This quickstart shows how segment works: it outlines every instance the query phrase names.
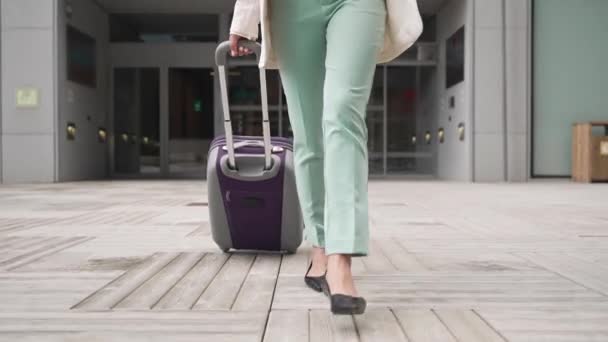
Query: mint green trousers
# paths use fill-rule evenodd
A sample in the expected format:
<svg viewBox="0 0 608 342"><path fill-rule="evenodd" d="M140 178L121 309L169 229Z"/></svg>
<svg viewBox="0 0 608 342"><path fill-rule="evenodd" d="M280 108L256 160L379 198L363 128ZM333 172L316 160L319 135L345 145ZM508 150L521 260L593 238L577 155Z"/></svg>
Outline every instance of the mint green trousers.
<svg viewBox="0 0 608 342"><path fill-rule="evenodd" d="M325 248L326 254L349 254L355 257L368 255L369 226L368 207L368 163L366 111L376 66L376 59L383 43L386 15L385 0L275 0L270 2L270 29L273 47L279 63L279 70L286 97L290 122L293 131L296 186L302 210L305 227L304 236L313 246Z"/></svg>

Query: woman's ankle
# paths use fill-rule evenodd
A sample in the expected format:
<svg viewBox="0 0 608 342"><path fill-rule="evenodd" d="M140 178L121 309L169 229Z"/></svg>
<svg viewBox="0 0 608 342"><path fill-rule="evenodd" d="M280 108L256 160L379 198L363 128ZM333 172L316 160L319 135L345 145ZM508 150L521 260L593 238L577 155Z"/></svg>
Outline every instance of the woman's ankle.
<svg viewBox="0 0 608 342"><path fill-rule="evenodd" d="M327 256L328 264L328 265L331 264L333 268L334 267L338 269L346 269L350 270L350 268L352 264L352 259L351 255L347 254L332 254Z"/></svg>
<svg viewBox="0 0 608 342"><path fill-rule="evenodd" d="M355 287L354 281L351 268L352 262L352 257L347 254L333 254L328 256L327 276L327 280L330 286L330 289L333 294L338 293L345 294L353 296L357 296L357 291Z"/></svg>
<svg viewBox="0 0 608 342"><path fill-rule="evenodd" d="M310 276L320 276L325 274L327 269L327 257L325 254L325 248L313 246L311 252L310 261L313 265L307 275Z"/></svg>

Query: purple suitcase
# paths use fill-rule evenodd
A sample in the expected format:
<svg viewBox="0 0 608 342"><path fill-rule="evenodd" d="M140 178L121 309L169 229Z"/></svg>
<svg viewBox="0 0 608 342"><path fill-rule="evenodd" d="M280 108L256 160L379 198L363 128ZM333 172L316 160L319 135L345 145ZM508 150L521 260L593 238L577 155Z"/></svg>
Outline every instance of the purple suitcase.
<svg viewBox="0 0 608 342"><path fill-rule="evenodd" d="M225 134L216 137L212 142L208 153L207 180L210 221L212 236L216 244L225 252L232 249L279 251L295 252L302 241L303 223L296 188L293 164L293 147L291 138L271 137L268 116L265 70L260 68L260 80L262 95L263 137L233 135L228 104L225 68L229 42L222 42L216 50L216 62L218 66L222 104L225 121ZM242 43L255 52L259 63L260 46L252 41Z"/></svg>

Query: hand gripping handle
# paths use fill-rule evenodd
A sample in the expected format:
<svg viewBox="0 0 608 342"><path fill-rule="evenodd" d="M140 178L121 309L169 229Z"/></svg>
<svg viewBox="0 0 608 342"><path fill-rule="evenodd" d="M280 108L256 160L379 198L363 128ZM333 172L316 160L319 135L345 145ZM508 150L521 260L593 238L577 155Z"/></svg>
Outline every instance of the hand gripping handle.
<svg viewBox="0 0 608 342"><path fill-rule="evenodd" d="M216 49L215 55L215 59L217 66L225 66L227 61L227 56L230 51L230 41L225 41L220 43ZM243 39L239 41L238 45L249 49L253 51L256 57L256 63L260 61L261 50L261 46L259 43L249 40Z"/></svg>

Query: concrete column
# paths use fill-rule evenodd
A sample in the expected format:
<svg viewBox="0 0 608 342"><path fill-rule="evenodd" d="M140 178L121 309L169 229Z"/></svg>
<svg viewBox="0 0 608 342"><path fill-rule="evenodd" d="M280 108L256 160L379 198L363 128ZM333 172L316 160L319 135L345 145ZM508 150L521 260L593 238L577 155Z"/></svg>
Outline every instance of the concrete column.
<svg viewBox="0 0 608 342"><path fill-rule="evenodd" d="M474 23L473 18L474 0L449 0L442 8L437 15L437 41L439 42L438 65L436 69L436 92L428 93L428 89L424 89L425 95L435 97L436 105L430 110L435 113L429 116L435 123L429 126L433 139L432 147L437 156L437 175L439 179L463 181L471 181L471 154L471 147L474 142L472 135L473 130L472 103L474 65ZM464 81L446 88L447 66L446 53L448 41L463 25L465 30L464 73ZM457 133L459 123L465 124L466 136L465 141L460 141ZM437 143L438 127L443 128L445 133L445 143Z"/></svg>
<svg viewBox="0 0 608 342"><path fill-rule="evenodd" d="M56 0L43 1L35 0L1 0L0 4L2 57L2 84L1 88L2 120L1 134L2 142L2 182L7 183L30 182L52 182L56 180L56 136L57 132L55 124L57 115L56 90L57 84L56 73L57 59L56 48L57 4ZM18 106L17 95L18 90L35 89L30 94L37 94L38 100L36 104L28 108Z"/></svg>
<svg viewBox="0 0 608 342"><path fill-rule="evenodd" d="M474 84L473 88L474 96L473 110L474 114L474 181L481 182L494 182L506 180L506 147L505 136L506 132L505 107L505 57L504 12L504 0L474 0Z"/></svg>
<svg viewBox="0 0 608 342"><path fill-rule="evenodd" d="M531 0L475 0L474 81L474 158L474 180L481 182L511 181L518 182L527 180L529 176L529 156L530 68L530 55L529 26Z"/></svg>
<svg viewBox="0 0 608 342"><path fill-rule="evenodd" d="M505 55L506 87L507 159L507 180L517 182L527 181L530 174L529 158L530 152L529 144L530 128L529 122L530 114L530 103L531 85L530 81L531 69L530 48L531 50L530 31L531 0L506 0L505 5L505 41L506 51Z"/></svg>
<svg viewBox="0 0 608 342"><path fill-rule="evenodd" d="M108 103L110 85L109 80L109 14L94 1L90 0L56 0L58 5L57 19L58 35L56 44L58 51L57 67L58 72L57 93L58 110L57 129L60 133L57 140L57 182L91 179L102 179L108 176L108 145L98 142L98 129L104 127L109 132L109 113L111 113ZM95 43L96 81L94 86L83 85L68 79L68 51L67 30L68 26L93 39ZM69 121L75 123L77 128L77 136L75 140L68 140L61 134ZM69 15L65 12L68 4L71 9Z"/></svg>

